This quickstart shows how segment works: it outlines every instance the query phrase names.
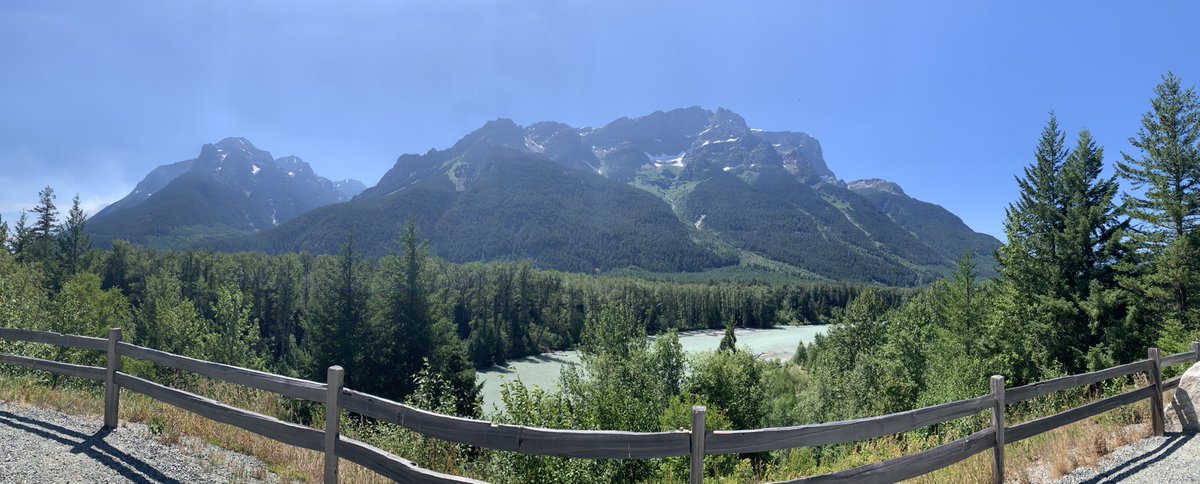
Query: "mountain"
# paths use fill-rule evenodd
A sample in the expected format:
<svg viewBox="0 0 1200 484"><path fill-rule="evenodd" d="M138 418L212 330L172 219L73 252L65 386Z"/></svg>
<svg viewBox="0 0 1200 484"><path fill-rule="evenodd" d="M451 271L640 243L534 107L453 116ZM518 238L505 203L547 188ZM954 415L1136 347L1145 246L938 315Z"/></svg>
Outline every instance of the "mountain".
<svg viewBox="0 0 1200 484"><path fill-rule="evenodd" d="M973 253L985 271L999 240L975 232L942 207L908 197L896 184L880 180L861 180L848 184L838 179L825 161L819 141L803 132L753 130L740 115L728 110L693 107L616 120L598 128L577 128L558 122L541 122L525 127L503 118L491 121L444 150L401 155L379 182L346 203L322 207L267 231L222 240L210 246L227 250L299 251L334 252L351 232L360 252L372 255L388 253L406 220L413 219L438 255L453 261L531 259L543 267L590 272L626 268L665 272L701 270L732 265L778 271L816 279L902 285L921 284L949 272L965 252Z"/></svg>
<svg viewBox="0 0 1200 484"><path fill-rule="evenodd" d="M257 148L244 138L226 138L215 144L204 144L197 158L156 167L129 195L106 207L88 220L87 228L96 242L105 245L118 238L158 247L179 247L210 237L255 232L281 224L315 208L347 200L360 191L361 182L349 180L336 184L314 173L310 165L296 156L273 158L269 152Z"/></svg>
<svg viewBox="0 0 1200 484"><path fill-rule="evenodd" d="M595 272L632 266L662 272L693 271L733 263L697 245L665 201L643 190L605 178L597 173L568 166L575 158L562 163L533 152L527 145L525 131L510 120L502 119L490 122L446 150L401 156L380 182L347 203L319 208L279 227L258 234L227 239L211 246L227 250L297 251L334 252L351 232L360 253L377 256L391 250L408 220L416 222L423 237L429 238L437 255L455 261L535 259L542 266L580 272ZM559 146L552 133L539 138L549 150Z"/></svg>

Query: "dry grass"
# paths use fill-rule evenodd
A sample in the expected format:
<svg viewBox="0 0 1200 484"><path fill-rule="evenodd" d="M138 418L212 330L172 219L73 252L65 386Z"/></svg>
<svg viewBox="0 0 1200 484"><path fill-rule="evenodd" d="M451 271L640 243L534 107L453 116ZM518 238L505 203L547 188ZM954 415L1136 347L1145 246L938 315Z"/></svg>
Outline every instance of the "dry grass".
<svg viewBox="0 0 1200 484"><path fill-rule="evenodd" d="M1149 424L1149 405L1146 400L1135 404L1092 417L1005 447L1005 474L1007 482L1027 483L1042 482L1048 479L1057 479L1082 467L1095 467L1103 457L1120 447L1148 437L1151 432ZM985 451L960 463L909 481L916 483L951 483L990 482L993 456L990 451Z"/></svg>
<svg viewBox="0 0 1200 484"><path fill-rule="evenodd" d="M127 390L122 390L120 416L123 426L128 422L145 423L164 444L176 446L191 454L200 453L199 442L204 442L258 458L266 464L271 471L288 481L319 482L323 474L323 453L291 446L229 425L216 422ZM99 386L50 387L33 378L0 376L0 399L17 404L53 409L72 415L100 416L103 412L103 402ZM205 396L249 410L272 415L279 404L279 396L265 392L243 391L219 384ZM339 466L341 481L355 483L386 483L390 481L359 465L343 460Z"/></svg>

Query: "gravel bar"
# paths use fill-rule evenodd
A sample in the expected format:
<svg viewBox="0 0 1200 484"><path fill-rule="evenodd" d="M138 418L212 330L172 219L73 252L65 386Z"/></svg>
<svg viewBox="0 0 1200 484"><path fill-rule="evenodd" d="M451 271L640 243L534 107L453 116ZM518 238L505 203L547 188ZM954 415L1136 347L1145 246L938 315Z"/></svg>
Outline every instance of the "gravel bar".
<svg viewBox="0 0 1200 484"><path fill-rule="evenodd" d="M1099 468L1080 468L1055 482L1061 484L1097 483L1109 483L1113 482L1159 484L1182 483L1200 483L1200 438L1195 434L1169 433L1162 437L1150 437L1118 449L1101 459Z"/></svg>
<svg viewBox="0 0 1200 484"><path fill-rule="evenodd" d="M117 429L105 429L99 417L75 416L41 408L20 406L0 401L0 483L189 483L280 482L279 478L270 472L262 462L254 458L216 447L195 439L185 439L174 445L165 445L142 424L124 423Z"/></svg>

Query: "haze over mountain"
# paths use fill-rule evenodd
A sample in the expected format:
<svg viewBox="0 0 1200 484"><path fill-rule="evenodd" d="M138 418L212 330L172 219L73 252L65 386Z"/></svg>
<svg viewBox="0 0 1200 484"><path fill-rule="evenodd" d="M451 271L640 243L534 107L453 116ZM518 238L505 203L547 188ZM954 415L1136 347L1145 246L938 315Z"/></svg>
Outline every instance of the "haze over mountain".
<svg viewBox="0 0 1200 484"><path fill-rule="evenodd" d="M255 232L281 224L317 207L348 200L363 190L363 184L353 179L334 183L316 174L310 165L296 156L273 158L269 152L257 148L244 138L226 138L214 144L204 144L197 158L160 166L151 171L127 196L109 205L89 219L87 228L96 242L104 246L116 238L158 247L182 247L208 237Z"/></svg>
<svg viewBox="0 0 1200 484"><path fill-rule="evenodd" d="M211 247L234 250L334 252L352 232L357 249L372 256L388 252L406 221L413 218L438 255L454 262L530 258L542 266L584 273L629 268L663 272L692 271L736 265L789 272L804 277L904 285L925 282L950 270L954 261L968 251L986 265L1000 241L973 231L942 207L910 198L897 185L876 179L843 183L828 169L818 140L800 132L769 132L753 129L735 112L694 107L616 120L600 128L578 128L550 121L524 127L504 118L489 122L446 149L401 156L380 181L349 202L321 207L261 232L207 243Z"/></svg>

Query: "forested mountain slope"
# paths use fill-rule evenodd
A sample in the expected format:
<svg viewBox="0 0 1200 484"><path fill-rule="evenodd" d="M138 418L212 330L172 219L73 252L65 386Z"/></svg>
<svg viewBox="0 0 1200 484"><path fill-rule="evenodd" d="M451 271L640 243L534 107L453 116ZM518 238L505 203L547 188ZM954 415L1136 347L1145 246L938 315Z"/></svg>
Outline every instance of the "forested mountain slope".
<svg viewBox="0 0 1200 484"><path fill-rule="evenodd" d="M437 255L455 262L532 259L538 266L580 272L632 269L655 272L690 272L745 264L757 270L782 270L814 279L900 285L922 284L947 273L966 252L975 255L986 275L999 240L973 231L944 208L908 197L897 185L879 179L843 183L826 164L819 141L805 133L751 129L740 115L728 110L693 107L615 120L600 128L576 128L559 122L542 122L525 127L503 118L489 122L446 149L402 155L374 186L324 180L296 157L276 159L236 137L205 147L199 158L157 168L130 195L93 217L88 227L102 243L117 237L157 246L187 245L227 250L334 252L353 233L357 250L370 256L387 254L407 220L414 219Z"/></svg>
<svg viewBox="0 0 1200 484"><path fill-rule="evenodd" d="M87 228L97 242L104 246L117 238L159 247L180 247L214 236L253 232L276 226L314 208L346 200L360 191L361 182L346 180L336 184L314 173L312 167L296 156L273 158L269 152L258 149L245 138L227 138L215 144L205 144L197 158L158 167L139 183L129 195L105 208L89 219Z"/></svg>

